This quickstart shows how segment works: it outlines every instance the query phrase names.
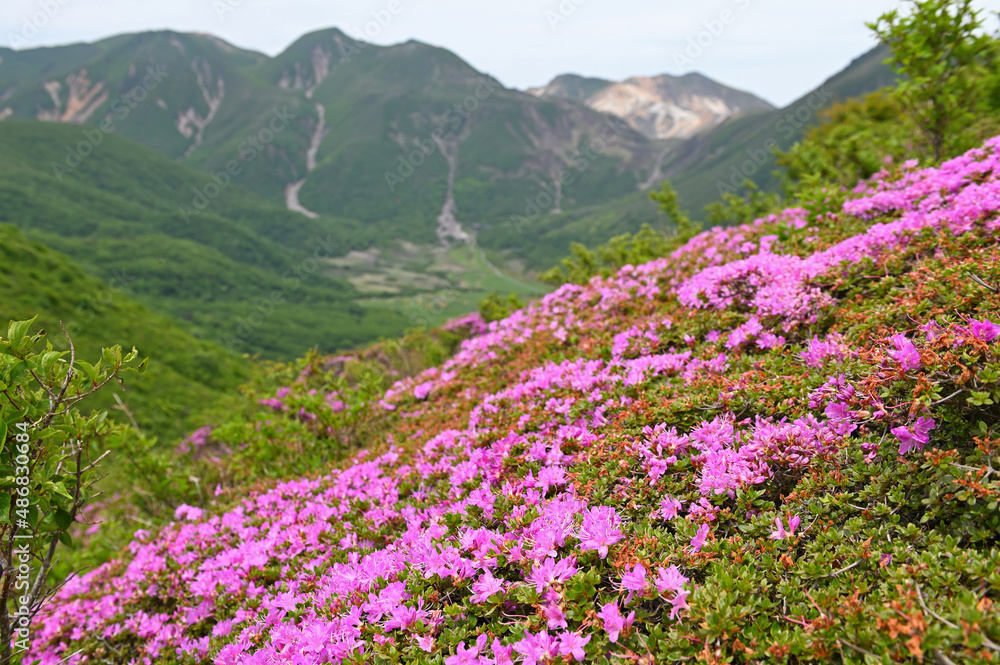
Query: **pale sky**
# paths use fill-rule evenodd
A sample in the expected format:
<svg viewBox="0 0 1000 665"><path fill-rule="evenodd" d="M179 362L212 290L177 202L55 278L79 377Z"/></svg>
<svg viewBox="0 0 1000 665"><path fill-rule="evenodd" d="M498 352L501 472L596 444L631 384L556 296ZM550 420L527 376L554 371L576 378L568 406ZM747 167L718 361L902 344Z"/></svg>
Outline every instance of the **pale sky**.
<svg viewBox="0 0 1000 665"><path fill-rule="evenodd" d="M509 87L522 88L544 84L557 74L572 73L618 80L637 75L698 71L725 84L750 91L781 107L822 82L876 43L864 23L893 8L909 6L898 0L695 0L315 0L2 0L0 11L0 46L28 48L95 40L122 33L161 29L208 32L239 46L275 55L308 31L337 26L349 35L384 46L412 39L448 48L478 69L493 75ZM1000 0L977 0L974 5L988 11L987 28L995 32Z"/></svg>

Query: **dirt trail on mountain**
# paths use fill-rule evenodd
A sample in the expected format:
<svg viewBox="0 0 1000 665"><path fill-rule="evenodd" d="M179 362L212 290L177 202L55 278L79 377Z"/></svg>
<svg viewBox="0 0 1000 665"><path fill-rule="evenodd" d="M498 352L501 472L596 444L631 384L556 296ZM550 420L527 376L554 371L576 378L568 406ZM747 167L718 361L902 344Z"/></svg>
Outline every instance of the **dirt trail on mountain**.
<svg viewBox="0 0 1000 665"><path fill-rule="evenodd" d="M208 88L208 82L211 77L211 69L208 63L197 57L191 64L192 69L195 73L197 82L209 111L203 118L193 106L180 114L176 120L176 126L179 132L186 138L193 138L193 142L185 152L184 157L188 156L202 144L205 130L214 119L225 97L225 83L221 75L215 79L216 89L214 93Z"/></svg>
<svg viewBox="0 0 1000 665"><path fill-rule="evenodd" d="M436 231L437 236L442 245L449 245L449 239L471 245L475 245L475 238L464 230L457 219L457 208L454 198L454 182L457 166L458 139L453 140L449 145L443 138L432 136L437 146L448 165L446 200L437 219L438 225Z"/></svg>
<svg viewBox="0 0 1000 665"><path fill-rule="evenodd" d="M325 108L320 104L316 105L318 117L317 126L311 138L310 144L306 154L306 162L307 174L313 171L316 167L318 151L324 138L328 133L325 123ZM290 211L296 212L311 218L318 218L318 214L304 207L300 202L298 196L299 192L306 181L306 177L296 182L288 184L285 189L286 208Z"/></svg>

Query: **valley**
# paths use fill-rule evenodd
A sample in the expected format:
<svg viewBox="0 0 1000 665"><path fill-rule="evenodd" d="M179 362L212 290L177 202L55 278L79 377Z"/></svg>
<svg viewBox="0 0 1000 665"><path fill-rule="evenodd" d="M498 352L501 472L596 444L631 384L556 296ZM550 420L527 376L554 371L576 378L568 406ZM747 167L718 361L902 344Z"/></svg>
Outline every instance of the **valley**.
<svg viewBox="0 0 1000 665"><path fill-rule="evenodd" d="M164 31L124 35L89 44L18 51L0 49L0 88L5 121L0 122L0 220L18 226L32 239L65 253L98 280L124 268L138 275L127 294L175 321L192 335L236 352L288 359L317 344L322 352L348 348L415 326L434 326L495 291L533 297L548 291L534 277L564 256L573 241L594 245L647 224L664 227L646 193L670 177L684 204L696 211L716 198L731 169L763 146L786 110L697 74L632 78L618 82L567 75L525 92L509 89L446 50L414 41L383 47L356 41L335 28L306 34L273 59L208 35ZM878 88L889 79L879 53L868 55L827 83L828 101ZM746 175L771 191L779 185L763 162ZM801 123L772 142L786 148L809 123Z"/></svg>
<svg viewBox="0 0 1000 665"><path fill-rule="evenodd" d="M405 3L389 0L365 20L365 35L386 31L381 45L357 40L330 25L356 26L357 4L215 2L220 33L265 53L224 41L185 4L140 3L94 20L136 31L87 43L21 49L37 15L54 24L33 45L51 43L64 19L77 39L93 37L61 2L44 1L0 52L0 320L0 528L0 665L115 663L254 665L519 665L733 663L995 663L1000 649L1000 129L1000 39L971 0L910 0L910 11L868 16L858 7L782 6L731 0L706 20L703 5L564 3L530 14L509 3L427 3L395 22ZM726 81L755 83L765 97L688 70L696 65ZM861 53L838 71L828 57ZM660 72L671 43L675 75Z"/></svg>

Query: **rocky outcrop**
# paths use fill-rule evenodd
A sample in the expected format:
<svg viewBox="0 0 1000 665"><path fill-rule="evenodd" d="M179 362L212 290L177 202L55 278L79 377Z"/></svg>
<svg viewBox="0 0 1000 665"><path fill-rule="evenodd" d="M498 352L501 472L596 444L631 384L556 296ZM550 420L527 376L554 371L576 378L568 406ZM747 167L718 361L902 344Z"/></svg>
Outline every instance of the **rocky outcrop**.
<svg viewBox="0 0 1000 665"><path fill-rule="evenodd" d="M701 131L717 126L730 117L752 109L770 110L773 106L752 94L727 87L699 74L694 73L678 77L667 75L648 77L634 77L621 82L614 82L571 76L558 77L544 87L528 89L528 93L541 97L560 97L581 101L594 110L624 118L635 130L652 139L686 139Z"/></svg>
<svg viewBox="0 0 1000 665"><path fill-rule="evenodd" d="M70 74L65 78L66 90L66 101L62 101L63 85L59 80L44 81L43 86L53 103L53 108L37 110L36 119L45 121L77 123L81 124L87 122L100 106L107 101L108 95L103 82L91 82L86 69L82 69L78 72Z"/></svg>
<svg viewBox="0 0 1000 665"><path fill-rule="evenodd" d="M323 139L329 132L325 123L325 107L321 104L317 104L317 125L313 133L306 155L306 168L307 174L315 169L317 161L317 155ZM287 184L284 191L287 209L304 215L311 218L318 218L318 214L306 208L299 202L298 193L307 180L304 178L295 182Z"/></svg>
<svg viewBox="0 0 1000 665"><path fill-rule="evenodd" d="M283 71L278 83L283 89L304 90L306 97L311 99L315 90L328 77L333 60L333 56L331 52L321 46L315 45L310 52L310 60L308 64L296 61L291 68Z"/></svg>
<svg viewBox="0 0 1000 665"><path fill-rule="evenodd" d="M186 138L193 138L193 143L189 146L184 155L188 156L202 144L205 129L214 119L225 97L225 82L221 76L214 76L208 63L200 58L195 58L191 64L193 70L204 101L207 107L207 112L204 116L195 108L191 107L179 113L175 121L177 130ZM214 90L210 89L214 82Z"/></svg>

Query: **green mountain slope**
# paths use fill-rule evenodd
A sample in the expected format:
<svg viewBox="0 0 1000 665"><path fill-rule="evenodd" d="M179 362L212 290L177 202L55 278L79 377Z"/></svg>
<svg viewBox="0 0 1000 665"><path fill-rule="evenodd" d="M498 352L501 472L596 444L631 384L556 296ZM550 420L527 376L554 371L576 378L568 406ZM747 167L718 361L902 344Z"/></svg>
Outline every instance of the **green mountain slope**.
<svg viewBox="0 0 1000 665"><path fill-rule="evenodd" d="M116 134L132 139L175 159L190 155L197 149L210 152L230 133L239 132L267 114L274 105L288 104L291 98L256 82L246 71L267 56L242 50L211 36L163 31L116 36L92 44L5 52L0 70L0 86L7 98L3 103L16 117L97 125L107 119ZM308 142L307 132L302 131L301 142Z"/></svg>
<svg viewBox="0 0 1000 665"><path fill-rule="evenodd" d="M830 78L817 88L781 109L749 114L731 120L711 131L693 138L671 151L662 166L662 175L670 180L680 194L682 204L695 211L717 199L725 186L736 188L748 177L765 190L776 191L780 184L774 175L775 161L770 153L773 148L786 150L803 136L806 130L817 121L817 111L848 98L860 96L891 85L896 78L892 69L883 62L888 55L886 47L877 47L853 61L847 68Z"/></svg>
<svg viewBox="0 0 1000 665"><path fill-rule="evenodd" d="M300 193L304 207L319 212L335 212L372 223L414 241L433 241L440 226L438 218L449 199L449 179L456 209L454 216L466 231L518 212L525 197L533 197L585 152L588 145L604 133L610 118L565 100L539 100L527 94L505 88L448 51L413 41L384 48L355 43L335 29L306 35L273 62L262 67L274 82L302 90L325 108L326 134L319 149L317 163ZM571 208L636 190L652 163L653 148L645 138L623 125L607 131L613 146L596 150L587 170L561 191L559 205Z"/></svg>
<svg viewBox="0 0 1000 665"><path fill-rule="evenodd" d="M66 164L87 136L109 136L93 128L102 126L200 170L216 174L233 165L239 172L226 178L260 196L247 206L258 211L265 200L273 210L267 214L222 212L236 197L218 197L210 209L281 236L316 216L337 217L337 227L361 249L402 240L423 245L464 242L474 235L479 246L533 268L548 266L572 240L599 241L655 219L655 209L641 194L666 177L673 181L685 206L696 210L717 198L721 187L749 176L765 189L776 189L768 148L790 146L815 119L815 110L836 100L881 88L893 78L879 49L866 54L821 87L783 110L748 112L685 141L651 141L621 120L588 108L580 99L609 84L601 80L567 76L556 79L552 93L541 97L505 88L446 50L414 41L385 47L355 41L336 28L306 34L275 58L234 47L215 37L166 31L118 36L93 44L0 53L0 111L21 118L55 119L84 124L52 159ZM213 183L204 179L171 203L193 205ZM279 207L304 213L285 217L289 226L267 222ZM692 75L676 79L702 89L702 77ZM530 219L530 224L510 222L516 215Z"/></svg>
<svg viewBox="0 0 1000 665"><path fill-rule="evenodd" d="M98 357L102 346L121 344L125 350L135 346L142 356L152 358L145 375L130 379L119 395L144 430L165 437L181 434L193 424L205 409L248 379L250 375L249 363L214 344L194 338L166 318L156 315L124 295L120 276L106 284L86 274L67 257L29 240L12 225L0 224L0 321L28 319L41 312L37 324L48 332L48 338L58 350L69 348L58 326L61 320L84 358ZM116 404L110 392L105 391L94 397L89 406L96 408L113 408Z"/></svg>
<svg viewBox="0 0 1000 665"><path fill-rule="evenodd" d="M321 261L374 241L360 225L345 219L314 220L281 209L234 184L222 188L204 211L186 218L179 205L213 182L206 175L110 134L72 171L56 173L51 165L81 138L81 128L72 125L17 121L0 122L0 221L19 225L31 238L72 256L96 278L106 281L119 274L129 293L154 310L184 321L194 335L222 343L236 350L259 353L269 357L290 357L315 345L330 350L354 346L404 329L407 319L391 312L364 308L355 303L358 294L347 282L325 276Z"/></svg>
<svg viewBox="0 0 1000 665"><path fill-rule="evenodd" d="M703 207L719 199L720 193L728 187L738 188L748 177L766 191L779 191L780 183L774 172L776 164L769 150L773 147L785 150L801 138L807 129L817 121L817 110L848 98L862 95L890 85L895 78L891 68L882 62L888 56L884 47L877 47L854 61L845 69L808 94L782 109L749 112L684 141L671 143L663 150L658 179L669 179L679 195L682 206L699 216ZM657 207L644 192L634 192L623 197L559 214L544 214L496 225L480 234L481 242L520 258L528 266L540 268L551 265L553 256L564 255L571 242L595 245L617 234L636 231L644 223L658 225Z"/></svg>
<svg viewBox="0 0 1000 665"><path fill-rule="evenodd" d="M318 213L354 217L402 238L433 243L452 180L458 219L472 226L517 212L518 202L558 176L605 128L608 117L573 102L545 100L504 88L446 50L415 42L383 47L354 41L335 28L306 35L276 58L236 48L214 37L165 31L119 36L89 45L62 47L72 58L59 58L60 48L4 52L0 72L0 111L19 117L99 125L203 170L216 171L235 159L241 163L240 184L284 206L290 185L301 182L301 205ZM586 205L631 192L650 174L656 147L635 131L619 127L611 149L598 149L589 169L559 198L562 208ZM387 172L406 180L397 187L386 183ZM449 176L449 159L456 163Z"/></svg>

